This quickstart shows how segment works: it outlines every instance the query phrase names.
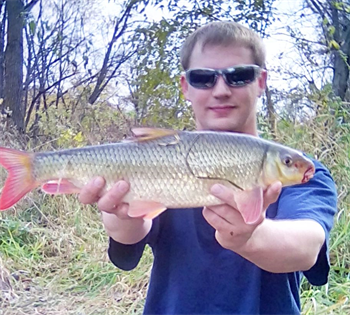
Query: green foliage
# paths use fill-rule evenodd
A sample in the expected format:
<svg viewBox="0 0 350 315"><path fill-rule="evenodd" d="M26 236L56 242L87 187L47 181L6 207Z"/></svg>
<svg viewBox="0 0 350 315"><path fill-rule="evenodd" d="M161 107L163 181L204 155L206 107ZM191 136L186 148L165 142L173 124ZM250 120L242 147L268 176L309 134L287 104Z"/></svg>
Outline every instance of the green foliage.
<svg viewBox="0 0 350 315"><path fill-rule="evenodd" d="M36 31L36 24L34 20L33 20L28 23L31 34L32 35L34 35Z"/></svg>
<svg viewBox="0 0 350 315"><path fill-rule="evenodd" d="M52 106L45 110L41 110L37 113L40 117L37 132L40 136L33 139L33 143L28 145L34 145L34 147L38 145L38 140L43 140L41 144L49 147L58 148L78 147L90 144L95 144L103 142L118 141L128 132L128 113L122 113L116 108L104 102L100 102L93 106L86 106L80 103L74 107L68 107L61 104L57 107ZM47 139L52 139L48 142L46 142Z"/></svg>
<svg viewBox="0 0 350 315"><path fill-rule="evenodd" d="M9 257L13 257L19 259L25 259L37 261L42 258L41 251L42 244L38 236L34 234L29 225L24 225L16 220L7 219L9 220L3 220L0 227L0 252L6 253Z"/></svg>

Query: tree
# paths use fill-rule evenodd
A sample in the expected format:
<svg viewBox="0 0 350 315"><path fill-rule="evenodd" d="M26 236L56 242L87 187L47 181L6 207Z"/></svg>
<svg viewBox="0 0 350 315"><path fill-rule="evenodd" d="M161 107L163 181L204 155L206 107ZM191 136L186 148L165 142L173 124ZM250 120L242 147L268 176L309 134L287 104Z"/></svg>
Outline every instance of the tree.
<svg viewBox="0 0 350 315"><path fill-rule="evenodd" d="M24 119L25 109L22 100L23 59L23 36L22 38L24 4L22 0L16 0L12 1L6 1L6 5L8 14L8 22L7 43L5 53L5 58L4 94L4 107L9 109L12 113L12 118L16 126L23 132L24 126Z"/></svg>
<svg viewBox="0 0 350 315"><path fill-rule="evenodd" d="M4 54L5 48L4 50L5 44L5 33L6 13L6 6L4 0L0 0L0 16L1 20L0 27L0 98L3 99L4 97ZM1 104L0 106L0 113L1 111Z"/></svg>
<svg viewBox="0 0 350 315"><path fill-rule="evenodd" d="M295 5L293 10L276 15L283 26L278 31L282 40L284 35L283 49L270 67L270 74L276 75L276 79L284 78L280 85L272 87L264 108L268 114L271 102L279 119L283 119L297 123L302 122L306 123L327 109L332 113L336 112L329 104L336 103L338 98L345 109L350 109L350 83L349 79L350 59L350 1L314 0L305 0ZM330 102L324 102L324 95L328 96ZM275 124L270 124L272 131ZM278 66L277 59L281 61Z"/></svg>
<svg viewBox="0 0 350 315"><path fill-rule="evenodd" d="M85 85L86 89L82 90L87 96L90 103L94 104L111 80L118 75L117 70L137 51L126 44L126 33L132 31L135 21L130 22L130 18L149 3L145 0L136 0L124 1L121 6L120 15L115 17L114 31L103 60L102 66L98 69L98 60L91 61L92 57L96 57L96 49L93 43L94 31L90 26L92 21L98 23L97 28L110 27L102 20L98 20L98 13L94 20L92 11L88 19L84 13L97 5L97 1L91 0L84 1L76 0L53 0L49 1L35 0L28 2L24 0L5 0L0 2L0 9L6 7L7 11L3 10L3 20L0 36L0 47L4 47L0 54L0 62L3 56L5 60L4 77L1 81L3 71L0 65L0 95L4 84L2 111L6 113L20 131L25 132L27 127L34 131L40 118L37 114L42 106L46 109L53 104L47 104L47 96L55 91L57 97L54 102L57 108L59 102L65 102L64 96L69 89L74 89ZM32 8L38 4L38 13L31 14ZM7 37L5 42L2 36L7 29ZM31 120L34 112L35 118Z"/></svg>
<svg viewBox="0 0 350 315"><path fill-rule="evenodd" d="M52 5L50 9L42 7L44 2L40 1L37 16L28 16L25 28L25 35L27 51L25 63L26 77L24 81L24 89L25 93L24 102L27 108L25 123L25 127L32 132L31 136L36 136L38 125L40 117L39 112L43 107L43 112L48 115L47 111L50 106L55 106L57 109L60 102L66 105L65 95L72 85L69 81L79 76L77 59L80 53L84 57L89 47L84 45L87 41L86 36L80 36L81 32L80 24L76 22L84 16L84 11L78 10L75 2L70 1L69 6L67 1L61 1ZM86 74L81 77L86 81Z"/></svg>
<svg viewBox="0 0 350 315"><path fill-rule="evenodd" d="M313 12L319 16L319 23L321 24L323 32L324 42L327 47L331 57L333 72L332 85L334 94L344 101L350 101L349 86L350 54L350 1L328 0L324 1L316 0L307 0L306 2L308 6Z"/></svg>
<svg viewBox="0 0 350 315"><path fill-rule="evenodd" d="M137 52L137 45L133 49L122 40L129 27L129 20L131 19L133 11L135 13L140 6L147 7L147 1L132 0L125 2L123 10L120 16L115 18L113 33L104 56L101 68L96 76L97 78L94 89L89 97L89 103L93 105L101 93L108 84L116 75L119 68ZM117 44L118 46L113 55L113 49Z"/></svg>
<svg viewBox="0 0 350 315"><path fill-rule="evenodd" d="M3 108L8 109L11 114L12 120L20 131L23 132L24 128L25 105L22 100L23 90L23 34L24 17L26 13L28 13L39 0L33 0L25 4L23 0L2 1L1 5L6 4L7 20L7 34L6 47L4 55L4 80L2 83L4 87L3 95L4 99ZM4 34L5 23L2 23L2 29L1 34Z"/></svg>

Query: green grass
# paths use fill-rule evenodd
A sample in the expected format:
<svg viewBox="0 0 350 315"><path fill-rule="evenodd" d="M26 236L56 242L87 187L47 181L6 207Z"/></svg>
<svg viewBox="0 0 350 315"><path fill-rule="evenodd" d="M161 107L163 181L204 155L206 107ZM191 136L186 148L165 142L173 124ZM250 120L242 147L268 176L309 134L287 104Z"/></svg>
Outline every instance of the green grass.
<svg viewBox="0 0 350 315"><path fill-rule="evenodd" d="M108 240L100 220L99 212L91 206L81 207L74 197L59 196L45 200L45 204L40 210L36 207L29 207L24 210L11 210L1 213L0 236L0 268L3 272L2 282L9 285L2 290L0 297L0 308L9 314L138 314L142 311L152 259L151 251L148 247L137 269L131 272L124 272L114 267L108 258L107 253ZM44 198L39 194L34 192L30 198Z"/></svg>

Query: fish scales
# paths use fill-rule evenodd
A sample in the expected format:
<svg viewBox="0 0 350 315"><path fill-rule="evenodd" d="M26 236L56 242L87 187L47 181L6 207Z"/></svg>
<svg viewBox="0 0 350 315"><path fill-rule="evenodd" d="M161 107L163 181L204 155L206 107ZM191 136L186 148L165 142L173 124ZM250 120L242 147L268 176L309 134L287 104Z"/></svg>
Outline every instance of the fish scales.
<svg viewBox="0 0 350 315"><path fill-rule="evenodd" d="M213 182L221 182L227 185L227 180L234 183L244 189L249 187L257 181L260 174L266 145L249 138L234 138L229 135L225 136L219 136L215 133L200 133L180 132L178 141L172 136L165 137L147 142L129 142L89 147L78 149L36 154L34 161L34 176L44 181L52 179L53 175L58 179L63 178L69 179L80 188L94 177L99 175L105 177L108 188L119 179L130 181L131 189L125 200L152 200L156 201L167 200L170 205L181 207L195 204L212 203L217 200L208 193L209 189Z"/></svg>
<svg viewBox="0 0 350 315"><path fill-rule="evenodd" d="M189 156L194 173L208 178L218 178L228 180L234 183L243 189L249 189L252 185L256 184L260 175L268 147L268 143L256 139L251 137L233 137L229 134L223 135L211 134L204 134L200 136L191 149Z"/></svg>

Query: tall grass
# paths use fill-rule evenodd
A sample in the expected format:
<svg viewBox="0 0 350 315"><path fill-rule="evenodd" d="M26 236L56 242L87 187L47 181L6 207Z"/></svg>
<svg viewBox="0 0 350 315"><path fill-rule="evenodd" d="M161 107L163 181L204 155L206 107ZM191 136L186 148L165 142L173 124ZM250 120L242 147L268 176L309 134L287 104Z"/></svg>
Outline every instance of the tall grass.
<svg viewBox="0 0 350 315"><path fill-rule="evenodd" d="M81 206L74 196L62 196L52 197L36 191L27 196L13 208L0 214L0 314L76 314L80 315L97 314L140 314L143 308L152 261L151 250L147 248L137 268L129 272L120 271L111 264L107 256L108 240L101 223L99 211L94 206ZM279 120L277 131L274 136L276 140L302 150L316 157L330 169L338 187L339 201L339 209L331 236L330 253L332 267L328 285L321 287L314 287L303 280L301 293L303 314L350 314L350 199L349 194L350 158L350 129L348 124L340 124L335 117L325 112L303 124L293 124L284 120ZM21 147L15 135L5 132L0 137L0 144L15 147ZM2 187L6 176L5 170L0 169L0 187ZM265 132L264 137L271 136ZM88 138L93 138L91 133Z"/></svg>
<svg viewBox="0 0 350 315"><path fill-rule="evenodd" d="M316 117L304 123L294 124L286 120L281 119L276 130L275 139L280 142L301 150L316 158L328 167L337 186L338 198L338 212L334 220L334 226L331 233L330 246L330 257L331 267L328 285L320 287L311 286L305 279L302 283L301 297L303 314L307 315L314 314L350 314L350 196L350 123L350 113L339 103L330 103L334 108L321 107Z"/></svg>

